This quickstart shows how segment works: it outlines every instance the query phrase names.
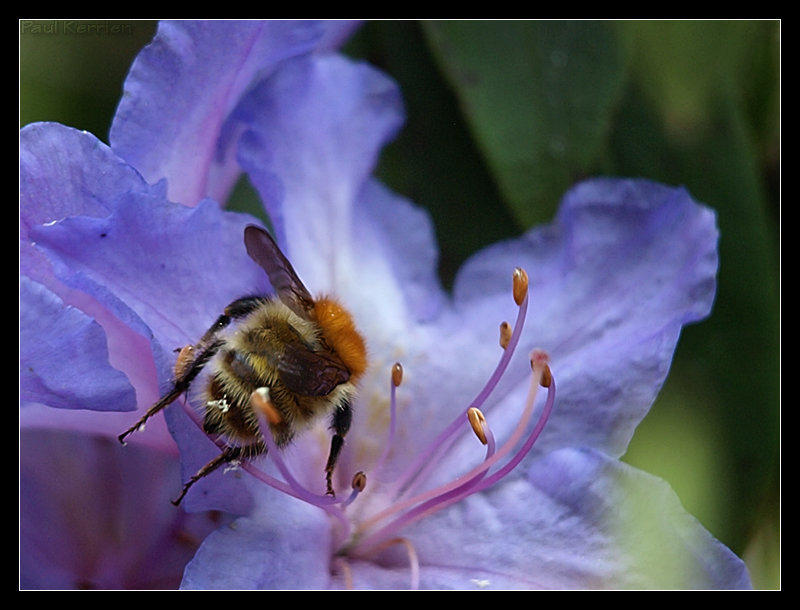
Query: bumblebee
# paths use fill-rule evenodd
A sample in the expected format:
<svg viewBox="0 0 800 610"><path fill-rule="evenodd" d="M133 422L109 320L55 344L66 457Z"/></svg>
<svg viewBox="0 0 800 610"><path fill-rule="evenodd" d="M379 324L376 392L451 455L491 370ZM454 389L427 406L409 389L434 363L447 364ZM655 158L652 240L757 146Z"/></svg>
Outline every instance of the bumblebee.
<svg viewBox="0 0 800 610"><path fill-rule="evenodd" d="M365 343L348 311L334 299L326 296L313 298L269 233L257 226L249 225L244 229L244 243L249 256L266 271L275 294L248 296L232 301L197 343L180 350L174 369L173 386L132 426L118 437L120 442L188 390L195 379L205 369L209 373L202 397L204 410L203 428L207 434L223 437L227 443L222 453L199 470L184 486L180 495L173 503L178 505L193 484L225 464L241 459L249 459L267 452L267 446L261 435L256 407L264 408L276 447L284 447L321 416L329 415L333 434L325 470L326 493L334 496L332 476L352 420L352 406L358 382L367 365Z"/></svg>

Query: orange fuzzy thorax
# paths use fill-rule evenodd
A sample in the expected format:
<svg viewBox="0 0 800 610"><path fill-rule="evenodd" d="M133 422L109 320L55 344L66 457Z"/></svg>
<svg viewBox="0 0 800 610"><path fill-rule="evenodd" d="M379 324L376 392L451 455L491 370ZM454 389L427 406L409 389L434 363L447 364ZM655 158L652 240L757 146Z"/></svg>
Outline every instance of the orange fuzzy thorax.
<svg viewBox="0 0 800 610"><path fill-rule="evenodd" d="M351 373L351 381L355 382L366 370L367 364L366 345L349 312L335 300L327 297L322 297L315 301L314 312L326 340L340 357Z"/></svg>

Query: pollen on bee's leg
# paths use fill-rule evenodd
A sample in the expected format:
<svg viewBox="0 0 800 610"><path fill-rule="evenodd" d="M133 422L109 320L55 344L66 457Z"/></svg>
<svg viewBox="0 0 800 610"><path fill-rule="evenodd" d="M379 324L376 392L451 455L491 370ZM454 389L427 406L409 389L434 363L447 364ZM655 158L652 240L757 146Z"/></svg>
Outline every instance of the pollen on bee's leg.
<svg viewBox="0 0 800 610"><path fill-rule="evenodd" d="M282 417L275 407L271 400L270 395L269 388L265 387L259 387L250 395L250 405L255 409L263 413L267 420L272 425L277 425L282 422Z"/></svg>
<svg viewBox="0 0 800 610"><path fill-rule="evenodd" d="M178 350L178 355L173 369L173 373L176 379L181 379L190 366L194 359L194 345L187 345Z"/></svg>

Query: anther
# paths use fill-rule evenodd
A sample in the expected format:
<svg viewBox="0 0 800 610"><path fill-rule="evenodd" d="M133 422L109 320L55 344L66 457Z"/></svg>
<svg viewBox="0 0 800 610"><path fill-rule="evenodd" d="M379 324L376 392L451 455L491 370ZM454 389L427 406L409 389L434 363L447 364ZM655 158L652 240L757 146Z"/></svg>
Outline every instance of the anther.
<svg viewBox="0 0 800 610"><path fill-rule="evenodd" d="M515 303L519 306L522 304L527 294L529 281L528 276L525 270L519 267L514 270L513 279L513 296Z"/></svg>
<svg viewBox="0 0 800 610"><path fill-rule="evenodd" d="M500 325L500 344L503 349L507 348L510 342L512 336L513 330L511 326L507 321L503 321Z"/></svg>
<svg viewBox="0 0 800 610"><path fill-rule="evenodd" d="M545 364L542 374L542 377L539 384L543 387L548 388L551 386L552 380L552 374L549 365Z"/></svg>
<svg viewBox="0 0 800 610"><path fill-rule="evenodd" d="M398 387L401 384L403 376L403 366L399 363L395 363L392 368L391 375L392 383L394 387Z"/></svg>
<svg viewBox="0 0 800 610"><path fill-rule="evenodd" d="M367 481L366 473L359 471L354 476L352 480L352 489L361 492L365 489Z"/></svg>
<svg viewBox="0 0 800 610"><path fill-rule="evenodd" d="M277 425L282 421L282 417L275 407L271 400L270 395L269 388L265 387L259 387L250 395L250 404L253 408L258 410L263 413L267 420L272 425Z"/></svg>
<svg viewBox="0 0 800 610"><path fill-rule="evenodd" d="M467 413L468 419L474 432L483 445L488 445L488 440L485 433L486 420L482 412L477 407L470 407Z"/></svg>

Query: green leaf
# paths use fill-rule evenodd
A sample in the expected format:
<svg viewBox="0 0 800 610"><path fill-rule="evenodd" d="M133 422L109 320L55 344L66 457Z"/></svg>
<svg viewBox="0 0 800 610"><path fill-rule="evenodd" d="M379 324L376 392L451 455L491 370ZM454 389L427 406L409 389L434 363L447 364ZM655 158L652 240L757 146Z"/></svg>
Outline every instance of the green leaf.
<svg viewBox="0 0 800 610"><path fill-rule="evenodd" d="M779 279L775 190L770 188L768 167L779 155L774 135L779 97L776 58L769 51L775 41L773 25L767 22L689 22L680 24L627 23L624 27L637 30L637 54L631 70L632 84L622 104L609 147L608 172L641 175L667 183L685 185L695 198L716 209L720 229L718 287L714 311L707 321L684 329L671 374L652 412L638 430L628 460L670 480L689 509L717 536L741 553L763 503L776 495L780 432ZM713 448L713 462L704 467L715 474L700 487L671 473L686 452L684 432L660 437L655 433L658 421L674 421L681 417L696 432L702 427L712 432L706 445ZM642 459L645 453L659 455L673 458ZM707 497L704 501L695 492L701 489Z"/></svg>
<svg viewBox="0 0 800 610"><path fill-rule="evenodd" d="M525 227L550 219L563 193L573 182L593 170L609 129L616 99L624 82L627 48L610 22L508 21L438 21L425 23L424 28L433 52L459 100L462 111L512 213Z"/></svg>

